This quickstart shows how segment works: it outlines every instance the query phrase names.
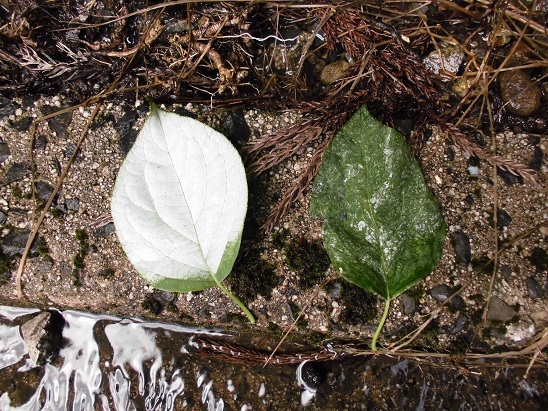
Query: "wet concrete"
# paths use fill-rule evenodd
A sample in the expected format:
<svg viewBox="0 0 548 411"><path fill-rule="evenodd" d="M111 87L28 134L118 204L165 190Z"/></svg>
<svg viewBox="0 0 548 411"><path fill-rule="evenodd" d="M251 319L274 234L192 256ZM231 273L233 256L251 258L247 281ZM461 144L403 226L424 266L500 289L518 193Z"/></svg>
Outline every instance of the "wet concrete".
<svg viewBox="0 0 548 411"><path fill-rule="evenodd" d="M344 356L328 345L317 351L322 361L315 361L312 355L299 356L294 352L279 355L278 361L292 364L273 364L263 367L262 359L267 353L249 345L249 338L235 336L225 331L158 323L71 311L26 309L0 306L0 410L184 410L298 410L417 409L478 410L547 409L548 393L545 368L532 368L524 379L527 362L500 364L479 361L472 363L455 360L440 362L434 358L423 360L383 356L370 357Z"/></svg>

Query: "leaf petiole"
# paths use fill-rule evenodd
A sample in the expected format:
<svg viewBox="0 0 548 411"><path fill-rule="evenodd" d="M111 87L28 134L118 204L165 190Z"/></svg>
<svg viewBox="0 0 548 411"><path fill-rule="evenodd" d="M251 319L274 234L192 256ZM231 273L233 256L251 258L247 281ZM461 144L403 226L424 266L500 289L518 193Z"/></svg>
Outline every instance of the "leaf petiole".
<svg viewBox="0 0 548 411"><path fill-rule="evenodd" d="M251 323L255 323L256 321L254 317L247 307L235 296L225 287L223 286L221 282L217 281L216 282L217 284L220 289L229 297L241 308L248 318Z"/></svg>
<svg viewBox="0 0 548 411"><path fill-rule="evenodd" d="M385 303L385 307L384 310L383 315L376 330L371 343L371 347L372 351L376 351L377 350L376 343L388 315L389 310L391 301L391 299L387 299Z"/></svg>

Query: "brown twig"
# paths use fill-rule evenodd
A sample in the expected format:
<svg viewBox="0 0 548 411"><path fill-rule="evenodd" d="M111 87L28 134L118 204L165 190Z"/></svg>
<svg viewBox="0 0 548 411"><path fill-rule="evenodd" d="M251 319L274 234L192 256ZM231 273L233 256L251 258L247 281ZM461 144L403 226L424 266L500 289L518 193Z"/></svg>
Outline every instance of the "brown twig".
<svg viewBox="0 0 548 411"><path fill-rule="evenodd" d="M504 157L487 153L485 150L469 140L466 136L451 124L445 124L445 131L449 136L453 142L472 155L476 156L489 162L490 163L515 175L519 175L531 183L536 187L539 187L538 176L536 171L525 165Z"/></svg>
<svg viewBox="0 0 548 411"><path fill-rule="evenodd" d="M334 361L350 358L359 358L382 355L393 357L411 358L416 360L427 359L454 360L454 355L449 353L430 352L411 350L380 349L375 351L358 348L352 345L339 345L329 346L325 349L293 353L277 353L269 357L266 352L247 347L222 341L217 341L193 337L189 345L195 349L197 354L222 358L225 361L240 363L263 365L299 364L305 361L317 362ZM467 353L458 358L469 367L479 367L486 366L484 360L502 360L500 367L508 368L510 364L506 360L532 356L531 360L522 364L527 374L533 366L534 361L544 368L548 367L548 363L544 361L537 361L540 354L548 345L548 328L538 335L534 342L521 350L498 353Z"/></svg>
<svg viewBox="0 0 548 411"><path fill-rule="evenodd" d="M306 167L301 173L295 182L284 194L282 199L271 211L265 223L261 228L263 232L270 232L275 225L281 218L282 216L286 215L292 205L297 201L313 179L317 173L320 165L322 157L333 135L326 137L324 141L317 147L316 151L308 163Z"/></svg>
<svg viewBox="0 0 548 411"><path fill-rule="evenodd" d="M90 115L78 140L74 151L67 163L37 221L30 234L17 269L16 276L16 285L18 298L22 299L23 295L21 282L25 264L33 242L44 219L54 199L68 174L71 166L74 161L85 138L93 120L101 107L100 100L115 90L116 86L122 78L124 72L132 63L137 53L134 53L126 63L116 79L109 85L109 87L97 95L87 100L80 105L59 111L50 115L52 117L68 110L72 110L79 106L85 106L88 104L95 104L95 107ZM33 150L32 144L36 130L36 124L49 116L45 116L34 121L31 131L31 158L33 158L32 150ZM159 18L161 11L157 13L152 22L153 23ZM140 44L142 48L146 37L146 32Z"/></svg>
<svg viewBox="0 0 548 411"><path fill-rule="evenodd" d="M16 285L18 298L23 298L22 286L21 282L26 260L31 248L33 242L44 219L54 199L63 183L74 160L78 154L82 143L87 135L90 126L101 106L100 104L96 104L96 105L87 121L81 134L76 144L76 148L67 163L43 209L30 234L28 239L20 261L16 275ZM33 140L36 127L33 127L33 134L31 137Z"/></svg>
<svg viewBox="0 0 548 411"><path fill-rule="evenodd" d="M318 286L316 291L311 298L307 301L305 305L300 311L298 316L293 322L289 328L268 357L263 364L263 368L269 364L269 363L275 355L294 328L300 319L306 312L306 311L314 299L318 296L320 291L332 280L328 278L322 284ZM331 357L334 358L334 356Z"/></svg>

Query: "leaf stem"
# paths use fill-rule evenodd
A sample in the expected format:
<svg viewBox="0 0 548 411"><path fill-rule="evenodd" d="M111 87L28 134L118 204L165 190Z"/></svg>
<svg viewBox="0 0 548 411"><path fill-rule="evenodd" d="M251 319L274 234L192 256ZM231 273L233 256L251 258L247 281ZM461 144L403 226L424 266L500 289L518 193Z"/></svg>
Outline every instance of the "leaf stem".
<svg viewBox="0 0 548 411"><path fill-rule="evenodd" d="M219 288L229 297L241 308L248 318L251 323L255 323L256 321L254 317L247 307L235 296L225 287L223 286L221 282L217 281L216 281Z"/></svg>
<svg viewBox="0 0 548 411"><path fill-rule="evenodd" d="M391 300L392 299L386 299L384 311L383 315L372 339L371 346L372 351L376 351L377 350L376 343L379 336L380 332L383 327L389 311Z"/></svg>

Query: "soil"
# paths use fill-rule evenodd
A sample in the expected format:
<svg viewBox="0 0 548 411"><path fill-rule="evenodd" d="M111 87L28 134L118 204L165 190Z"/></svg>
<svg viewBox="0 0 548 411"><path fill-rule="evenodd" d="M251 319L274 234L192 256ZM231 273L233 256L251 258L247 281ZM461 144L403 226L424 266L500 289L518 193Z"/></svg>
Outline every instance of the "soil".
<svg viewBox="0 0 548 411"><path fill-rule="evenodd" d="M141 317L154 317L163 321L183 321L229 327L245 320L237 307L218 289L175 295L156 291L146 284L127 261L113 231L107 234L109 225L97 228L97 218L109 213L110 197L117 172L123 159L113 120L89 131L78 156L39 232L44 250L28 260L23 278L25 297L33 304ZM394 301L385 331L385 343L411 330L441 304L428 293L436 286L447 285L454 290L465 287L461 295L465 303L454 310L444 310L437 321L435 349L444 349L458 343L462 337L469 338L482 313L492 272L496 234L501 244L527 232L546 219L546 184L534 189L528 184L506 184L499 177L495 188L493 167L480 163L478 176L469 175L470 156L449 143L443 136L434 133L425 148L421 164L426 180L440 203L448 229L443 255L435 271L408 292L416 307L413 313L404 313L401 297ZM249 288L246 300L259 321L254 327L286 330L305 306L311 303L298 326L299 333L322 333L324 338L369 340L381 313L383 302L340 279L326 261L326 254L321 244L321 223L310 218L308 212L309 192L306 192L269 236L243 240L253 251L242 254L227 282L235 292ZM522 345L530 342L546 321L546 301L544 295L533 295L526 279L532 278L545 289L546 273L534 258L535 250L545 250L546 233L537 228L528 237L514 243L500 254L493 294L513 308L515 316L488 328L484 340L496 345ZM16 230L31 229L37 207L32 199L33 181L45 181L54 186L67 160L67 152L74 144L90 112L90 107L74 112L68 128L68 139L58 137L45 122L38 125L38 133L49 141L44 149L34 151L35 179L27 165L23 179L2 186L3 207L9 215L3 229L4 238ZM302 154L257 180L250 181L250 226L264 218L274 198L280 197L311 154L304 148ZM38 118L42 105L63 106L62 99L43 98L0 124L4 141L9 145L12 155L2 164L6 171L15 163L31 164L29 133L14 130L10 123L24 117ZM546 152L544 142L534 146L527 135L497 134L498 153L526 163L532 160L536 146ZM253 136L262 135L266 127L297 119L282 115L251 110L244 114ZM456 233L463 233L470 239L470 262L459 261L451 241ZM493 203L496 195L498 207L511 217L511 223L496 230L492 227ZM1 287L3 304L18 304L14 276ZM127 114L122 108L110 105L104 108L99 116L117 119ZM66 204L72 199L79 199L78 210L68 210ZM138 130L145 116L141 115L133 127ZM214 114L205 108L204 122ZM319 286L327 278L334 279L326 287ZM187 105L185 109L199 112L194 106ZM448 160L449 150L454 151L454 159ZM465 325L458 327L459 318Z"/></svg>

